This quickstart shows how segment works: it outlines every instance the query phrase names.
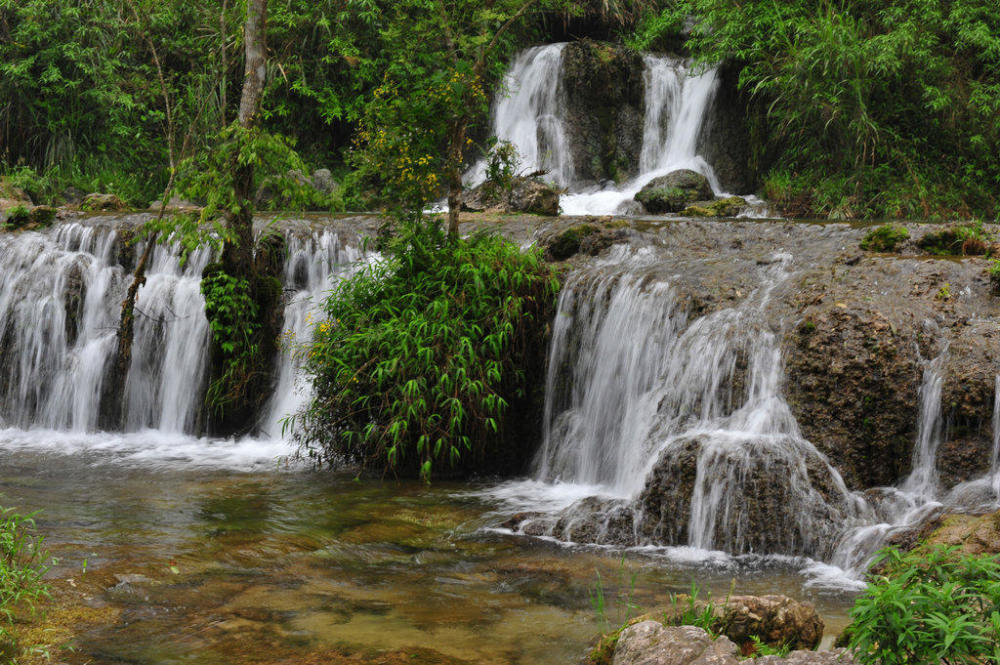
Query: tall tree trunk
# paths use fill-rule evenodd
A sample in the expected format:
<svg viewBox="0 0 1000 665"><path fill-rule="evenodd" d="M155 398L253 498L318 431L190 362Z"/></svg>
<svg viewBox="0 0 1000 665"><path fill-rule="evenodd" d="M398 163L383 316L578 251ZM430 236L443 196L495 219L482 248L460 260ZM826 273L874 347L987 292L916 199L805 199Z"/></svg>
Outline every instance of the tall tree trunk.
<svg viewBox="0 0 1000 665"><path fill-rule="evenodd" d="M449 188L448 201L449 208L448 219L448 235L451 240L457 239L459 235L459 218L463 201L463 185L461 172L462 160L462 152L465 142L467 124L464 119L455 119L449 132L449 143L447 159L447 175Z"/></svg>
<svg viewBox="0 0 1000 665"><path fill-rule="evenodd" d="M267 0L248 0L247 15L244 32L245 52L245 73L237 122L243 130L250 130L256 122L266 79L266 26ZM234 186L237 212L228 219L230 229L235 237L235 242L227 243L223 253L223 262L229 274L247 278L251 277L253 270L253 199L254 167L253 163L243 164L236 162L234 166Z"/></svg>

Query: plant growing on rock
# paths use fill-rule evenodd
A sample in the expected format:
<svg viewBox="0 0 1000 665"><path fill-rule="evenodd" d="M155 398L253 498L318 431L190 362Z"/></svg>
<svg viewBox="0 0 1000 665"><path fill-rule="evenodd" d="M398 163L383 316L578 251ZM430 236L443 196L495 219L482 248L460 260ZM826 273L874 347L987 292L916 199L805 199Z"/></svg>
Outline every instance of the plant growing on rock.
<svg viewBox="0 0 1000 665"><path fill-rule="evenodd" d="M865 235L860 245L863 250L878 252L894 252L901 243L909 239L910 235L908 230L904 226L887 224L868 231Z"/></svg>
<svg viewBox="0 0 1000 665"><path fill-rule="evenodd" d="M880 572L872 578L866 591L857 601L851 613L852 621L849 645L862 663L874 665L929 665L938 663L980 665L1000 662L1000 559L996 557L961 556L955 548L936 548L903 553L895 549L884 550L874 561Z"/></svg>
<svg viewBox="0 0 1000 665"><path fill-rule="evenodd" d="M928 233L918 241L918 246L931 254L942 256L971 256L988 254L990 237L980 221L973 223L949 226L939 231Z"/></svg>

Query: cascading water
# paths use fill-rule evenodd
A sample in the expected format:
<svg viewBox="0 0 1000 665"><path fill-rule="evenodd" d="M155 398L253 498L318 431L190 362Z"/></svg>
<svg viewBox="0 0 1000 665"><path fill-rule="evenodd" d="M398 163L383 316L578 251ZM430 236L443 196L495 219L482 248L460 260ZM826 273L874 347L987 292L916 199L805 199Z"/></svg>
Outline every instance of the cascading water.
<svg viewBox="0 0 1000 665"><path fill-rule="evenodd" d="M564 102L561 83L564 42L527 49L514 60L504 80L494 109L492 133L498 140L509 141L517 150L522 170L528 172L544 170L551 181L562 187L569 187L574 181L574 166L566 135ZM486 164L481 160L466 176L466 182L475 185L486 179Z"/></svg>
<svg viewBox="0 0 1000 665"><path fill-rule="evenodd" d="M621 519L623 501L632 506L633 535L625 544L670 544L737 553L762 551L826 556L845 523L862 523L868 518L866 504L847 490L839 474L801 433L781 393L782 366L777 336L767 326L762 315L773 289L788 277L789 256L776 256L775 265L762 270L762 286L737 306L690 320L668 281L634 259L573 274L561 297L550 355L547 395L545 439L536 463L536 481L507 488L508 498L520 491L539 492L539 484L547 484L556 493L571 497L592 494L615 499L597 510L596 520ZM550 502L563 512L547 533L564 539L582 522L575 506ZM621 533L605 524L596 530L621 544ZM650 488L656 486L672 496L668 502ZM578 510L593 513L593 503L583 502Z"/></svg>
<svg viewBox="0 0 1000 665"><path fill-rule="evenodd" d="M706 176L717 194L723 190L711 166L698 153L698 140L717 87L717 70L694 71L689 63L672 55L644 55L645 111L639 175L620 186L582 190L575 188L574 160L567 137L565 99L562 88L562 55L567 44L552 44L526 50L515 59L494 104L493 135L515 145L524 172L547 171L547 179L569 191L560 198L564 214L613 214L632 199L652 179L678 169L692 169ZM483 182L486 176L485 163L481 160L466 175L466 184L473 185Z"/></svg>
<svg viewBox="0 0 1000 665"><path fill-rule="evenodd" d="M138 292L131 364L123 392L124 431L142 434L142 440L130 435L92 434L102 427L101 414L113 364L120 307L132 275L125 267L130 262L115 227L71 222L42 233L0 234L0 367L0 426L11 428L3 431L4 444L16 446L45 445L126 450L136 458L164 459L172 455L183 457L182 450L201 450L196 456L227 464L218 445L209 453L189 435L198 433L207 372L209 330L200 289L201 274L212 257L209 250L196 250L183 261L177 247L159 246L153 250L144 286ZM317 316L318 300L336 278L360 258L358 250L343 244L335 231L289 233L285 278L288 296L285 317L286 339L307 342L311 332L310 315ZM309 392L294 384L300 363L290 344L284 346L279 360L277 390L264 420L264 429L275 438L271 444L246 440L231 449L236 457L288 453L288 444L280 441L280 419L302 404ZM45 441L25 430L45 428ZM161 445L164 436L172 437L170 446Z"/></svg>

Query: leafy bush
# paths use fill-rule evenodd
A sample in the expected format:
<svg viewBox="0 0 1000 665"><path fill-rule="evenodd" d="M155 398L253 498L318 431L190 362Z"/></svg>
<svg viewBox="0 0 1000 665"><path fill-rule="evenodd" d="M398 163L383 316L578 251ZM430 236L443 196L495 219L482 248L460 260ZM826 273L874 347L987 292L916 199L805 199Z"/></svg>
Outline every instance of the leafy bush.
<svg viewBox="0 0 1000 665"><path fill-rule="evenodd" d="M487 157L486 172L487 180L496 191L510 191L520 161L516 146L509 141L499 140L492 146Z"/></svg>
<svg viewBox="0 0 1000 665"><path fill-rule="evenodd" d="M881 572L872 579L866 591L856 602L851 614L853 620L849 644L859 661L873 665L935 665L939 663L981 665L1000 662L1000 559L992 557L961 556L954 548L939 548L905 553L892 549L884 550L875 561Z"/></svg>
<svg viewBox="0 0 1000 665"><path fill-rule="evenodd" d="M49 595L47 586L43 581L44 574L48 571L49 557L43 546L43 538L34 534L35 524L32 515L23 516L8 508L0 510L0 650L6 655L15 657L19 651L16 635L11 630L15 622L16 613L23 610L34 611L38 603Z"/></svg>
<svg viewBox="0 0 1000 665"><path fill-rule="evenodd" d="M220 377L213 381L209 387L206 401L211 406L218 409L228 403L233 396L240 394L239 387L248 380L258 352L258 336L261 327L258 318L258 305L252 296L249 281L226 274L220 264L212 264L206 268L200 287L205 303L205 312L209 321L215 347L221 352L224 368Z"/></svg>
<svg viewBox="0 0 1000 665"><path fill-rule="evenodd" d="M1000 295L1000 260L993 260L989 269L989 278L994 295Z"/></svg>
<svg viewBox="0 0 1000 665"><path fill-rule="evenodd" d="M545 351L544 332L552 314L559 281L535 250L522 253L516 246L496 236L478 235L449 243L438 220L426 221L416 218L403 224L401 235L390 240L384 260L366 267L339 285L324 304L327 320L318 323L306 364L317 393L309 408L290 421L307 453L325 463L360 462L364 467L430 479L431 472L496 471L508 461L524 465L528 442L505 437L505 419L518 404L527 404L530 390L541 382Z"/></svg>
<svg viewBox="0 0 1000 665"><path fill-rule="evenodd" d="M904 227L896 225L887 224L878 227L867 232L861 243L861 248L867 251L884 252L891 252L895 251L898 245L906 240L910 237L909 231Z"/></svg>

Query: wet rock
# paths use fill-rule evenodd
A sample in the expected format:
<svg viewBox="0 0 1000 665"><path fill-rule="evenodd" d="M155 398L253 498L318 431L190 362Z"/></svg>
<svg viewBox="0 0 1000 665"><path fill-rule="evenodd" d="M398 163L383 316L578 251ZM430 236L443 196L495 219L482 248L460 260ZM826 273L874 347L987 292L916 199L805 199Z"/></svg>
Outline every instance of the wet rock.
<svg viewBox="0 0 1000 665"><path fill-rule="evenodd" d="M708 546L735 554L752 553L774 553L821 557L827 554L834 536L853 509L853 503L838 481L836 473L810 445L791 436L775 442L774 437L755 439L752 434L735 441L729 433L723 435L702 435L679 439L668 444L654 466L638 499L640 520L636 528L642 541L670 545L689 544L694 534L688 533L693 511L692 504L700 467L709 468L704 474L727 484L725 495L740 499L700 507L710 512L703 527L711 531L702 535ZM700 501L709 502L709 493L705 492Z"/></svg>
<svg viewBox="0 0 1000 665"><path fill-rule="evenodd" d="M561 513L553 529L553 535L564 541L629 546L635 544L632 509L627 501L605 499L598 497L588 497L565 510Z"/></svg>
<svg viewBox="0 0 1000 665"><path fill-rule="evenodd" d="M32 208L29 213L30 223L38 227L46 227L51 225L56 216L57 210L53 207L45 205L40 205Z"/></svg>
<svg viewBox="0 0 1000 665"><path fill-rule="evenodd" d="M785 341L786 396L804 436L826 454L850 487L856 489L893 485L909 471L911 454L916 433L916 417L921 370L915 345L882 314L864 306L850 308L840 307L834 302L808 308L796 329Z"/></svg>
<svg viewBox="0 0 1000 665"><path fill-rule="evenodd" d="M750 168L750 148L753 144L749 132L749 122L752 112L748 93L742 90L738 84L739 67L732 64L725 64L719 70L717 76L718 84L699 137L697 152L711 164L723 190L728 192L745 193L755 191L754 169Z"/></svg>
<svg viewBox="0 0 1000 665"><path fill-rule="evenodd" d="M704 176L694 171L686 169L682 169L654 179L641 189L639 193L635 196L635 200L642 204L647 211L653 214L673 213L681 211L689 205L697 201L704 201L712 198L713 194L710 184Z"/></svg>
<svg viewBox="0 0 1000 665"><path fill-rule="evenodd" d="M466 194L463 201L463 210L474 212L485 212L511 213L520 212L550 216L556 216L559 212L559 191L550 185L535 178L515 177L510 188L505 190L489 182L483 183Z"/></svg>
<svg viewBox="0 0 1000 665"><path fill-rule="evenodd" d="M579 246L579 253L591 256L596 256L613 245L628 242L632 234L626 229L607 229L595 234L590 234L583 238Z"/></svg>
<svg viewBox="0 0 1000 665"><path fill-rule="evenodd" d="M835 649L828 651L822 651L800 650L794 651L783 657L777 656L764 656L746 662L755 665L855 665L856 661L851 653L844 649Z"/></svg>
<svg viewBox="0 0 1000 665"><path fill-rule="evenodd" d="M63 292L63 302L65 313L65 329L67 344L72 346L78 337L80 322L86 298L86 283L84 277L85 264L81 261L74 264L67 272L65 278L65 286Z"/></svg>
<svg viewBox="0 0 1000 665"><path fill-rule="evenodd" d="M636 175L642 146L644 107L644 63L640 54L618 45L579 39L567 45L563 53L563 85L566 97L566 131L578 180L585 183L600 183L608 180L620 182Z"/></svg>
<svg viewBox="0 0 1000 665"><path fill-rule="evenodd" d="M120 198L113 194L99 193L91 193L86 196L80 204L80 209L89 212L100 212L123 211L129 208Z"/></svg>
<svg viewBox="0 0 1000 665"><path fill-rule="evenodd" d="M740 197L730 197L726 198L722 198L711 201L697 202L681 211L680 215L691 217L735 217L745 208L747 204L746 200Z"/></svg>
<svg viewBox="0 0 1000 665"><path fill-rule="evenodd" d="M1000 511L983 514L966 514L950 513L934 515L914 527L897 531L889 539L887 544L897 547L906 551L926 546L930 547L937 546L957 547L961 553L979 556L1000 554Z"/></svg>
<svg viewBox="0 0 1000 665"><path fill-rule="evenodd" d="M580 224L565 230L552 237L543 241L546 256L549 260L558 261L566 260L579 252L583 241L600 231L594 224Z"/></svg>
<svg viewBox="0 0 1000 665"><path fill-rule="evenodd" d="M709 634L701 628L689 626L666 627L655 621L644 621L628 627L621 633L614 651L613 665L737 665L737 646L724 636L713 640Z"/></svg>
<svg viewBox="0 0 1000 665"><path fill-rule="evenodd" d="M632 199L621 203L615 213L615 215L636 217L645 215L647 212L643 205L636 200Z"/></svg>

